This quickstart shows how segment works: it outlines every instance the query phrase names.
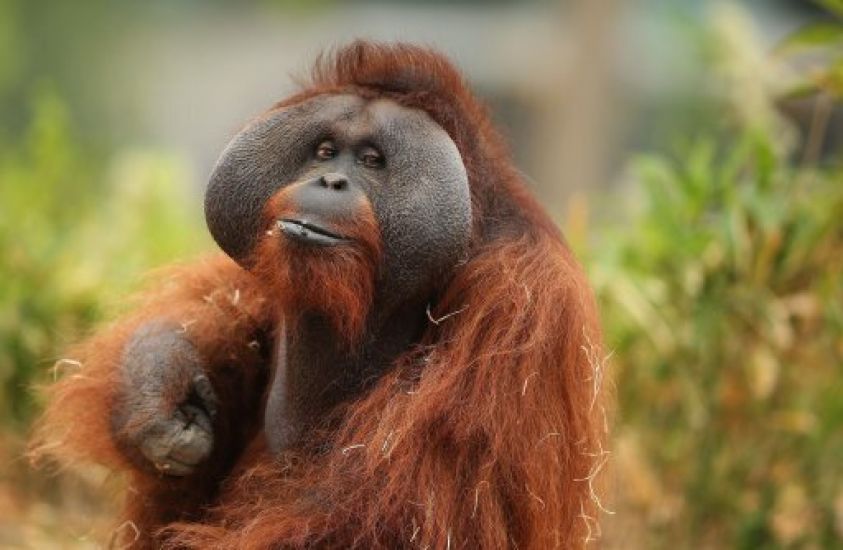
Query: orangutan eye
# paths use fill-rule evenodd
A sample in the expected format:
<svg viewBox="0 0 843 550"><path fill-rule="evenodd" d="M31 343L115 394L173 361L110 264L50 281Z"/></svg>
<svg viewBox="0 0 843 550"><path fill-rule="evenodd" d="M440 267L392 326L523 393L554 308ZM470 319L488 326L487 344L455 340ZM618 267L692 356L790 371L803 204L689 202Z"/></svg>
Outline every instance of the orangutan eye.
<svg viewBox="0 0 843 550"><path fill-rule="evenodd" d="M337 149L332 141L326 140L319 144L316 150L316 157L321 160L328 160L334 158L337 154Z"/></svg>
<svg viewBox="0 0 843 550"><path fill-rule="evenodd" d="M381 168L384 164L384 158L377 150L371 147L367 147L359 154L359 160L366 168Z"/></svg>

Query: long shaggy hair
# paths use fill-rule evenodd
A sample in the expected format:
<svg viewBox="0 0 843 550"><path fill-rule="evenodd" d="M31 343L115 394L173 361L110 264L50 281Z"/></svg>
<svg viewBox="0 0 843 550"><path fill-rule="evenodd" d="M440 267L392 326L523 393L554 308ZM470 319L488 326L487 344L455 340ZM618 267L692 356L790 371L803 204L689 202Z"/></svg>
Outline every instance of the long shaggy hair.
<svg viewBox="0 0 843 550"><path fill-rule="evenodd" d="M606 462L606 397L599 325L593 297L583 273L554 224L529 195L487 113L469 91L461 76L441 54L413 46L357 42L320 58L304 91L275 106L291 105L319 94L352 93L367 98L385 97L428 113L455 141L468 172L474 223L469 255L438 292L423 338L365 393L336 412L335 428L313 436L314 445L272 457L262 447L260 434L211 498L198 507L180 503L192 512L143 527L161 530L154 542L176 548L267 548L271 547L392 548L571 548L593 539L602 505L597 491L598 477ZM62 381L55 392L46 423L57 425L82 406L72 381ZM255 303L279 299L268 273L280 258L263 248L258 258L267 262L251 284L264 297L242 306L265 311ZM84 448L108 437L104 431L87 443L65 438L66 445ZM227 324L218 322L217 339L227 339ZM356 265L373 265L369 250ZM87 391L82 399L98 403L101 398ZM249 313L258 320L265 313Z"/></svg>

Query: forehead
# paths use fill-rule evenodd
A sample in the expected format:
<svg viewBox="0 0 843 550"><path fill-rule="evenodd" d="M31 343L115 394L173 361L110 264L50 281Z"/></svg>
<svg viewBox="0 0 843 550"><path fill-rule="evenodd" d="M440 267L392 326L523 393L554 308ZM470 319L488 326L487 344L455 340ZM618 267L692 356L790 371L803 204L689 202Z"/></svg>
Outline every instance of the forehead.
<svg viewBox="0 0 843 550"><path fill-rule="evenodd" d="M445 137L445 131L422 110L403 106L392 100L384 98L366 99L350 94L318 96L306 102L305 108L316 114L316 118L328 126L331 131L341 137L358 138L394 137L398 134L411 131L415 134L440 134Z"/></svg>

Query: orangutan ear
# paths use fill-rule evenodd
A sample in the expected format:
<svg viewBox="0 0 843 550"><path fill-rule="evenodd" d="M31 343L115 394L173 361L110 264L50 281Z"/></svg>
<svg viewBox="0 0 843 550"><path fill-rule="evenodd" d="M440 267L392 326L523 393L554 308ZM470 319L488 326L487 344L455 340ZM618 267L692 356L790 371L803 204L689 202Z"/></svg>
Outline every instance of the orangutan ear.
<svg viewBox="0 0 843 550"><path fill-rule="evenodd" d="M246 262L262 230L262 212L267 201L278 189L294 182L306 167L320 138L330 133L330 124L358 105L361 99L354 96L318 96L303 102L270 111L249 125L232 139L219 158L211 174L205 195L205 212L206 222L213 237L224 252L242 265Z"/></svg>

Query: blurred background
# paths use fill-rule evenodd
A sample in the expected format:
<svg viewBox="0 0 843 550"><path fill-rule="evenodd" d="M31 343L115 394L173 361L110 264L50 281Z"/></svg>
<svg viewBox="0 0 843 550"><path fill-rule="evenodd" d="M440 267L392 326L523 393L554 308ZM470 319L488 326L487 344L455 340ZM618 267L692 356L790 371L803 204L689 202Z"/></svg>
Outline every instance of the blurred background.
<svg viewBox="0 0 843 550"><path fill-rule="evenodd" d="M120 494L120 482L94 468L72 473L32 468L25 457L25 439L40 406L36 387L72 370L61 350L121 311L150 268L214 251L200 214L202 186L218 152L245 121L294 89L292 76L303 74L318 51L356 37L407 40L434 46L454 58L491 107L520 167L580 255L599 295L618 402L607 491L601 546L608 548L843 548L843 34L843 0L750 0L726 2L696 0L370 1L291 0L211 1L123 0L57 1L0 0L0 548L96 548L111 540L113 502L102 494Z"/></svg>

